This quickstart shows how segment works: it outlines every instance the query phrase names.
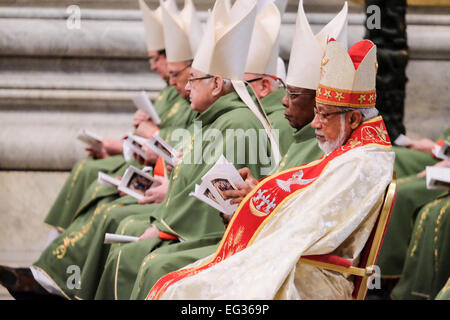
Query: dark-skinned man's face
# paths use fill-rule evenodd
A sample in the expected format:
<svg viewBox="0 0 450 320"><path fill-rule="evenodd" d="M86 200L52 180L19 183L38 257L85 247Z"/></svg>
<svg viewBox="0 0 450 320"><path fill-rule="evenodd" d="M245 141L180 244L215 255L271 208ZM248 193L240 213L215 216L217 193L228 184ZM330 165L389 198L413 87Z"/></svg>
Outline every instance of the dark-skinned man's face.
<svg viewBox="0 0 450 320"><path fill-rule="evenodd" d="M300 129L311 122L314 117L315 95L315 90L308 89L287 85L287 89L285 95L282 100L282 104L286 107L285 112L285 117L289 122L292 127L296 129Z"/></svg>

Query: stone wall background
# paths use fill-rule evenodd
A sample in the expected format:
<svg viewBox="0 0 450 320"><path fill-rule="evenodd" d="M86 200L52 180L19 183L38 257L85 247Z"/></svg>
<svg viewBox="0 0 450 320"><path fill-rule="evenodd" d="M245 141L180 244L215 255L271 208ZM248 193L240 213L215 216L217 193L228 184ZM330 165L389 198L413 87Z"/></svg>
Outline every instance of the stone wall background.
<svg viewBox="0 0 450 320"><path fill-rule="evenodd" d="M135 110L130 96L144 89L152 99L165 84L149 68L144 40L144 33L137 1L123 0L0 0L0 204L0 263L26 267L35 260L45 246L49 230L42 222L74 163L85 155L83 144L75 139L80 129L88 129L105 136L118 138L131 130L132 115ZM407 32L411 58L407 68L408 83L405 105L405 123L408 135L414 138L427 137L434 139L448 126L450 117L449 95L450 45L450 7L418 6L407 8ZM342 0L305 0L305 10L314 31L318 31L342 7ZM281 36L281 56L288 61L294 29L298 0L290 0L283 21ZM364 36L364 6L349 2L349 47ZM69 30L66 25L67 18L66 7L75 3L81 7L81 30ZM206 9L212 7L213 0L193 0L205 20ZM158 0L146 1L151 8L156 8ZM0 299L10 297L0 287ZM183 1L177 1L180 8Z"/></svg>

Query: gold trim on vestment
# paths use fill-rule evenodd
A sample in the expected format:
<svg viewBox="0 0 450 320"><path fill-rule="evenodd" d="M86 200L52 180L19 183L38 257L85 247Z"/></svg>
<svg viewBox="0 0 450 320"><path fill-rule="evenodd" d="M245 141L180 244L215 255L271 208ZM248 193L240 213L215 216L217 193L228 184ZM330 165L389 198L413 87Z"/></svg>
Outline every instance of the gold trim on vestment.
<svg viewBox="0 0 450 320"><path fill-rule="evenodd" d="M432 202L426 205L421 215L417 229L416 229L414 242L409 256L413 257L417 248L419 240L423 231L423 224L428 215L430 209L435 205L436 205L442 201L444 199L437 199Z"/></svg>
<svg viewBox="0 0 450 320"><path fill-rule="evenodd" d="M64 242L58 246L51 252L55 255L57 259L63 259L69 247L72 246L72 247L89 232L96 216L102 212L107 205L106 203L102 203L94 212L93 215L88 223L81 228L81 231L72 232L62 240ZM105 214L116 207L120 208L124 206L121 204L114 204L106 209Z"/></svg>
<svg viewBox="0 0 450 320"><path fill-rule="evenodd" d="M152 253L148 255L147 255L142 263L140 267L140 270L138 280L138 285L139 291L142 287L142 283L143 273L142 271L150 260L154 258L159 255L156 253Z"/></svg>
<svg viewBox="0 0 450 320"><path fill-rule="evenodd" d="M450 198L442 207L440 211L439 215L436 221L435 232L434 239L433 237L434 251L434 259L435 263L434 266L435 268L435 272L438 272L439 268L438 255L438 246L437 248L438 242L438 238L439 230L441 219L446 210L450 205Z"/></svg>
<svg viewBox="0 0 450 320"><path fill-rule="evenodd" d="M117 288L118 272L120 261L121 254L122 250L119 250L119 252L117 260L116 268L115 273L114 290L114 294L115 300L118 300L117 292Z"/></svg>

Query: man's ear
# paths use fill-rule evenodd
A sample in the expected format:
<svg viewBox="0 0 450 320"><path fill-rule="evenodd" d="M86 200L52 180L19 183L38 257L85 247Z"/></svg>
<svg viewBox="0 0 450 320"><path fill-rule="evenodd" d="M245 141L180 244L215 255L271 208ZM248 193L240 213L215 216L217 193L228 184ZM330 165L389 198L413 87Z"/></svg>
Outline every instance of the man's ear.
<svg viewBox="0 0 450 320"><path fill-rule="evenodd" d="M351 129L354 130L358 128L362 122L362 114L358 110L354 110L349 112L350 113L349 120L349 124Z"/></svg>
<svg viewBox="0 0 450 320"><path fill-rule="evenodd" d="M217 96L221 94L223 89L223 78L219 75L217 75L213 77L212 82L213 87L212 94L213 96Z"/></svg>
<svg viewBox="0 0 450 320"><path fill-rule="evenodd" d="M271 84L270 80L265 77L261 80L261 91L260 91L262 98L266 96L271 93Z"/></svg>

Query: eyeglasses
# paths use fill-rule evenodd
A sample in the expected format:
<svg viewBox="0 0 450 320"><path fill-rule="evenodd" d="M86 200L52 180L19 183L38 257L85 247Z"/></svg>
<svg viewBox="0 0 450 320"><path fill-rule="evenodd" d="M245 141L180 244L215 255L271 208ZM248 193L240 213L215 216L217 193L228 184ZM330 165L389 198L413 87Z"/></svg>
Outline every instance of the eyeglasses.
<svg viewBox="0 0 450 320"><path fill-rule="evenodd" d="M190 63L187 65L182 69L176 72L169 72L169 77L174 78L174 79L178 77L181 73L182 72L191 66L191 63Z"/></svg>
<svg viewBox="0 0 450 320"><path fill-rule="evenodd" d="M342 114L347 112L349 111L339 111L327 113L321 112L320 113L316 107L314 107L314 115L317 116L318 116L319 121L323 124L327 124L330 118L330 116L338 114Z"/></svg>
<svg viewBox="0 0 450 320"><path fill-rule="evenodd" d="M286 93L287 94L289 99L294 99L298 96L303 95L314 95L315 97L316 93L314 92L306 92L294 91L290 91L285 83L281 78L277 78L277 82L279 85L279 87L284 88Z"/></svg>
<svg viewBox="0 0 450 320"><path fill-rule="evenodd" d="M207 79L212 78L214 77L212 75L208 75L206 76L194 78L190 78L189 77L188 82L191 83L194 81Z"/></svg>
<svg viewBox="0 0 450 320"><path fill-rule="evenodd" d="M263 79L263 77L260 77L256 78L249 80L245 81L248 83L255 82Z"/></svg>

